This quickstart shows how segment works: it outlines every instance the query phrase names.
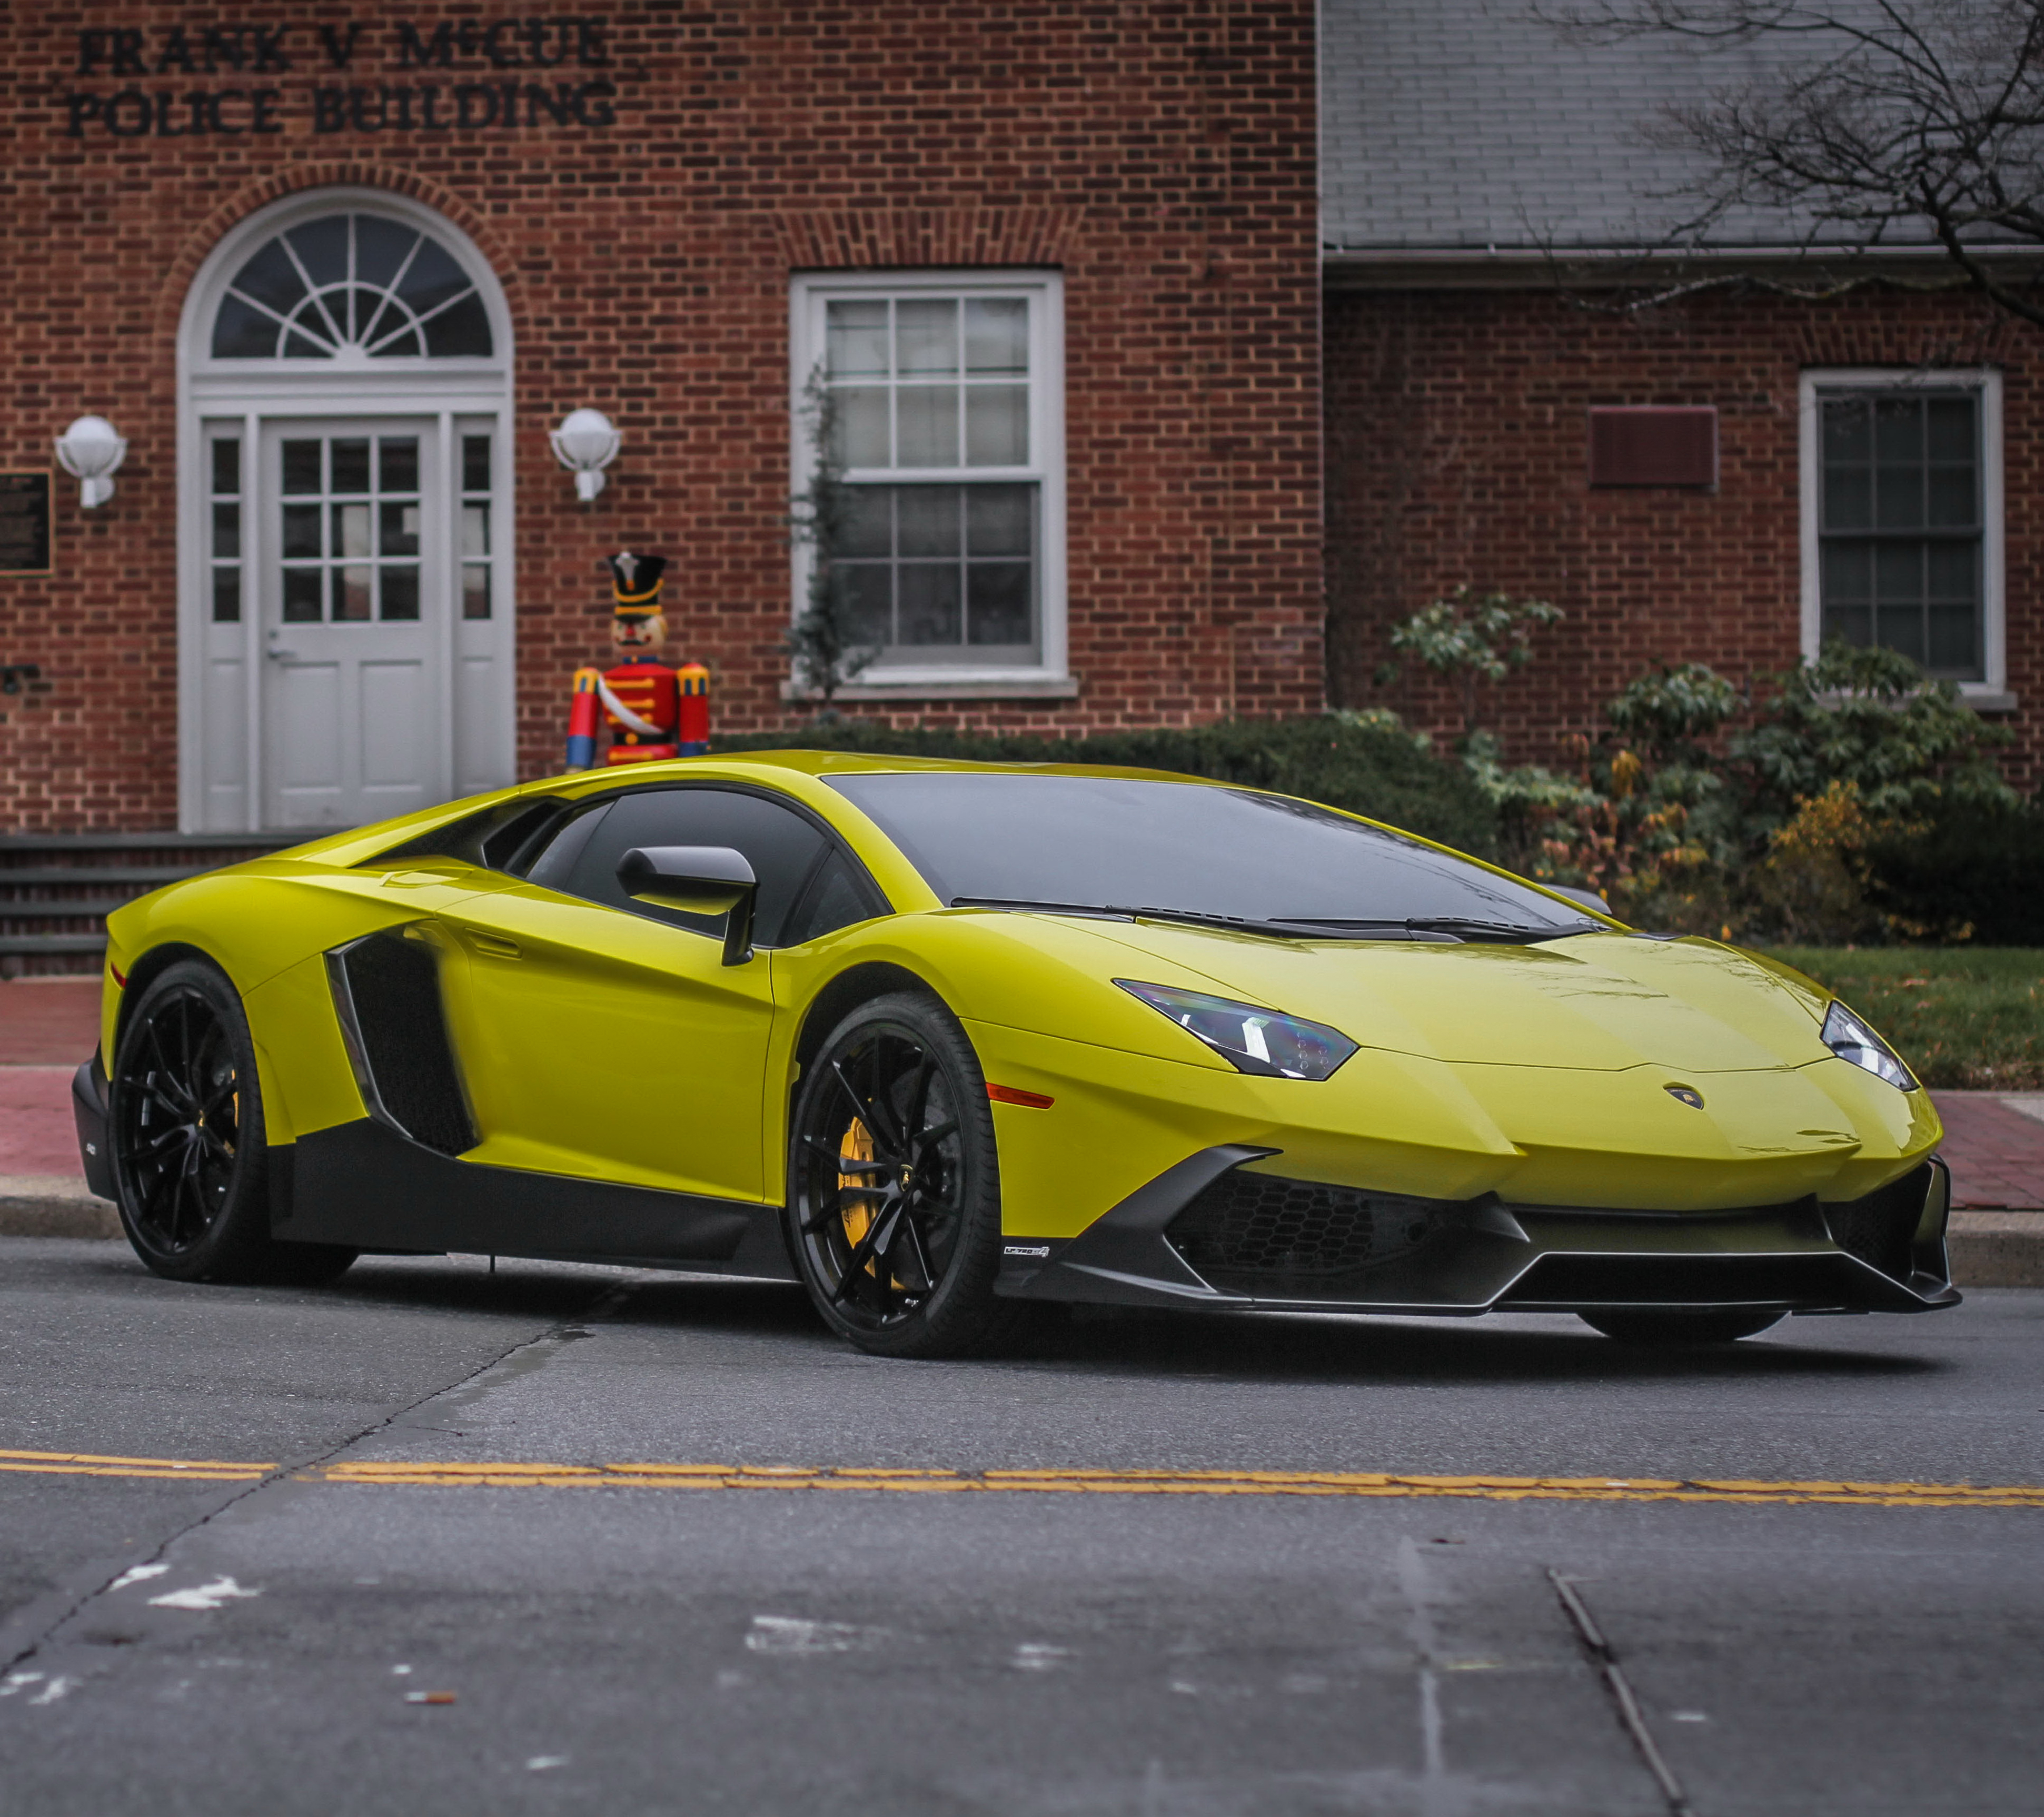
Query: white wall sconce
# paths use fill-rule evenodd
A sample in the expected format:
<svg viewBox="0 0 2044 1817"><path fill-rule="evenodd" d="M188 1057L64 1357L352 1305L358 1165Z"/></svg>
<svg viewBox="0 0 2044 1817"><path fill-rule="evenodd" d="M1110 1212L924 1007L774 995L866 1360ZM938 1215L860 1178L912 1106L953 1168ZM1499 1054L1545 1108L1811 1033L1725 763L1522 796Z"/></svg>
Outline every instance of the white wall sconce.
<svg viewBox="0 0 2044 1817"><path fill-rule="evenodd" d="M605 468L615 459L621 444L621 434L601 412L585 407L571 412L549 436L552 448L563 467L574 473L577 496L584 504L593 501L605 486Z"/></svg>
<svg viewBox="0 0 2044 1817"><path fill-rule="evenodd" d="M82 482L81 503L83 509L94 509L110 499L115 490L110 475L121 466L129 445L106 419L94 414L75 419L55 444L57 459L66 472Z"/></svg>

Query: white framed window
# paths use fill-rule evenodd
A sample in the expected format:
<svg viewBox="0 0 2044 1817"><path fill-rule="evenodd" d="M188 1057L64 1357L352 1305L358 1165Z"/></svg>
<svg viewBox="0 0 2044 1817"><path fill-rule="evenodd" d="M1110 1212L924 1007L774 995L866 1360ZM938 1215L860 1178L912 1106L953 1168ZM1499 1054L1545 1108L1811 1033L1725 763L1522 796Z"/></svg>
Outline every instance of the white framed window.
<svg viewBox="0 0 2044 1817"><path fill-rule="evenodd" d="M830 558L847 591L863 644L878 655L841 693L850 699L1068 694L1075 691L1066 671L1062 286L1057 273L931 271L797 276L790 293L793 493L806 494L818 471L819 398L845 492ZM791 611L806 605L817 551L804 545L796 549Z"/></svg>
<svg viewBox="0 0 2044 1817"><path fill-rule="evenodd" d="M1892 648L1917 661L1931 677L1958 682L1963 697L1988 711L2014 707L2006 682L2000 374L1990 370L1863 369L1806 369L1800 378L1803 652L1808 659L1831 640Z"/></svg>

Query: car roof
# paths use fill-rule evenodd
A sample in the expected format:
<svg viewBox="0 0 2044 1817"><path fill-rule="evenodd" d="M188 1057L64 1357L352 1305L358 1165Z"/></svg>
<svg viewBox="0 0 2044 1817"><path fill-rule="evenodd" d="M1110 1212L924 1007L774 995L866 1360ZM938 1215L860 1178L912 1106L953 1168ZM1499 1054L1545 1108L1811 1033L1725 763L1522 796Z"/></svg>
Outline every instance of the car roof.
<svg viewBox="0 0 2044 1817"><path fill-rule="evenodd" d="M832 775L923 773L1035 775L1147 780L1199 786L1241 786L1174 772L1133 768L1045 763L983 763L841 751L787 749L703 755L548 776L363 828L348 829L272 855L276 859L347 867L368 861L383 851L497 804L524 797L556 797L577 800L663 784L736 782L782 787L801 798Z"/></svg>

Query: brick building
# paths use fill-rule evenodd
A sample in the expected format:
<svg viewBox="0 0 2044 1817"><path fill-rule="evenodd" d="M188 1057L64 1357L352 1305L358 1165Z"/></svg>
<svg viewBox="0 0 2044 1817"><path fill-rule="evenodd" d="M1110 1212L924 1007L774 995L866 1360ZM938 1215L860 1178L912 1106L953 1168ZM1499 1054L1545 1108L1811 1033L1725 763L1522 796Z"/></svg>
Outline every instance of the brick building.
<svg viewBox="0 0 2044 1817"><path fill-rule="evenodd" d="M1549 598L1567 614L1488 709L1517 759L1552 761L1558 732L1596 724L1602 701L1655 661L1708 663L1741 683L1765 680L1837 636L1902 648L2017 735L2007 766L2028 788L2044 779L2044 739L2034 707L2044 688L2044 544L2036 521L2044 433L2034 331L1996 317L1966 291L1868 286L1823 302L1727 286L1631 313L1614 307L1735 269L1807 283L1819 272L1795 254L1798 225L1754 209L1728 216L1681 258L1652 256L1684 209L1685 159L1642 132L1662 102L1696 100L1804 47L1684 48L1650 39L1591 48L1566 43L1517 0L1357 0L1327 8L1323 44L1323 186L1330 693L1349 705L1391 704L1438 730L1457 724L1457 705L1425 676L1379 686L1389 625L1460 582ZM1903 248L1870 263L1914 284L1950 276L1935 251Z"/></svg>
<svg viewBox="0 0 2044 1817"><path fill-rule="evenodd" d="M819 375L833 398L863 513L860 586L886 648L843 698L862 714L1053 732L1387 703L1446 730L1454 704L1422 678L1378 686L1389 624L1461 581L1551 598L1567 613L1493 713L1517 758L1538 759L1650 661L1704 660L1742 682L1791 665L1830 632L1907 647L2017 733L2015 773L2039 776L2037 494L2039 423L2029 341L1961 293L1866 289L1823 305L1723 290L1630 315L1604 306L1638 280L1685 172L1636 133L1657 101L1696 95L1756 55L1564 45L1522 0L1038 0L1022 5L621 4L561 16L371 3L221 19L141 1L106 10L16 7L0 23L11 86L3 172L13 279L1 336L0 539L0 662L40 673L0 701L0 829L257 833L360 820L558 766L571 671L604 647L606 550L668 552L670 655L708 662L723 730L795 724L783 634L803 591L790 507L813 469L805 394ZM44 574L20 511L63 426L90 412L129 440L111 501L91 510L55 474ZM585 505L548 442L569 412L593 407L622 433L605 490ZM1758 213L1727 220L1700 258L1784 268L1790 228Z"/></svg>
<svg viewBox="0 0 2044 1817"><path fill-rule="evenodd" d="M0 701L0 823L14 832L96 828L240 832L352 823L559 766L570 673L604 647L609 594L597 558L624 547L669 553L670 654L707 662L724 729L790 723L785 632L801 584L786 521L811 458L801 398L816 374L832 390L869 547L862 585L886 647L847 696L865 711L1051 730L1312 710L1323 702L1314 11L1309 0L1187 0L1166 4L609 4L562 16L375 2L220 14L137 0L106 8L13 7L0 25L10 85L3 168L11 279L0 350L11 559L0 581L0 659L40 678ZM67 423L103 416L129 443L110 502L84 510L75 481L56 474L43 574L28 495ZM601 410L623 436L604 490L583 505L548 435L578 408Z"/></svg>

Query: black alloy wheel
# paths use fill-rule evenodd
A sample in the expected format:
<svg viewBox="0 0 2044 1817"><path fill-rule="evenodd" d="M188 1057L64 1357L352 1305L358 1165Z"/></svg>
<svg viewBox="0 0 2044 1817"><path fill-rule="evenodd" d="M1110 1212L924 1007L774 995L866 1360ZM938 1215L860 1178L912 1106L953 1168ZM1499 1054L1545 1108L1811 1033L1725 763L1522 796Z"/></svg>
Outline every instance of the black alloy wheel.
<svg viewBox="0 0 2044 1817"><path fill-rule="evenodd" d="M939 1001L903 992L863 1005L840 1024L805 1069L793 1126L788 1237L803 1278L824 1321L856 1346L877 1354L918 1358L968 1354L1003 1342L1024 1311L992 1293L1001 1254L1000 1199L993 1121L983 1076L965 1031Z"/></svg>
<svg viewBox="0 0 2044 1817"><path fill-rule="evenodd" d="M1634 1309L1581 1312L1577 1316L1602 1335L1628 1344L1658 1347L1729 1343L1758 1334L1777 1323L1785 1315L1780 1311L1762 1312L1727 1308L1712 1311Z"/></svg>
<svg viewBox="0 0 2044 1817"><path fill-rule="evenodd" d="M110 1079L111 1157L124 1227L138 1255L153 1272L177 1280L316 1282L335 1277L355 1260L355 1250L329 1246L276 1243L270 1235L267 1154L259 1086L246 1020L232 985L209 964L187 960L171 966L148 985L125 1021Z"/></svg>

